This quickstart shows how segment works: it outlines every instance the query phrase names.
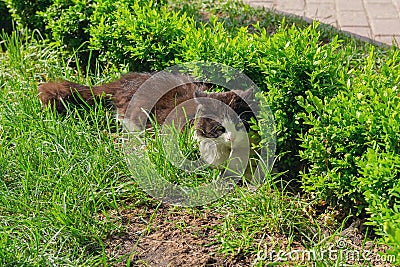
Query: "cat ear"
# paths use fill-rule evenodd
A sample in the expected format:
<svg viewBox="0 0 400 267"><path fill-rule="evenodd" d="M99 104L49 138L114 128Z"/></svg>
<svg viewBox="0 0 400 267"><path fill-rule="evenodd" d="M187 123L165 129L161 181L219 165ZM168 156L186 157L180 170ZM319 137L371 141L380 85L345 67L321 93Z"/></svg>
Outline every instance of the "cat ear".
<svg viewBox="0 0 400 267"><path fill-rule="evenodd" d="M238 93L237 93L242 99L246 100L250 100L254 99L254 97L255 93L253 88L250 88L250 89L243 91L238 91Z"/></svg>
<svg viewBox="0 0 400 267"><path fill-rule="evenodd" d="M209 96L208 95L208 94L202 91L195 91L194 94L194 98L197 103L200 104L201 101L200 98L205 97Z"/></svg>
<svg viewBox="0 0 400 267"><path fill-rule="evenodd" d="M202 91L195 91L194 94L194 98L207 97L208 94Z"/></svg>

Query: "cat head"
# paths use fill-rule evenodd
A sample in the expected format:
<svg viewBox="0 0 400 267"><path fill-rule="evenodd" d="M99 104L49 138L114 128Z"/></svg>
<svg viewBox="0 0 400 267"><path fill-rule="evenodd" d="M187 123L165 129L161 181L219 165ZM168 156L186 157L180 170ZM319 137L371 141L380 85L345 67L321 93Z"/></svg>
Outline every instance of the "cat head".
<svg viewBox="0 0 400 267"><path fill-rule="evenodd" d="M240 90L236 90L225 92L213 93L207 94L206 92L200 91L195 92L194 96L198 105L197 110L196 135L200 137L209 138L218 138L224 135L227 141L235 137L231 135L236 131L244 130L249 131L250 124L250 118L255 117L249 104L254 98L254 93L252 89L244 91Z"/></svg>
<svg viewBox="0 0 400 267"><path fill-rule="evenodd" d="M204 92L195 92L194 96L198 105L195 126L195 137L199 142L199 148L203 159L208 163L215 166L220 166L230 158L233 150L238 151L242 151L247 149L249 144L248 133L250 126L250 119L255 116L250 106L254 98L254 91L250 89L245 91L239 90L235 90L227 92L213 93L208 94Z"/></svg>

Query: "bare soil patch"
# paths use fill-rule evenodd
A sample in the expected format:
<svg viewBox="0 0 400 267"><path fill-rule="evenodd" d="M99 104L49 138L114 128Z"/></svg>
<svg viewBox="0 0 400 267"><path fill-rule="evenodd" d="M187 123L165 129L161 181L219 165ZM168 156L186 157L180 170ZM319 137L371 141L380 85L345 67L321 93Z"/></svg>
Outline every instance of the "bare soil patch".
<svg viewBox="0 0 400 267"><path fill-rule="evenodd" d="M215 234L215 226L222 222L223 215L204 210L187 210L183 208L178 208L165 205L161 205L157 211L155 206L151 207L142 207L130 210L126 210L121 213L122 221L126 228L124 232L110 237L107 241L108 245L107 251L109 255L116 257L121 257L122 261L113 266L126 266L129 261L131 266L240 266L250 266L250 259L246 258L227 258L217 253L217 248Z"/></svg>

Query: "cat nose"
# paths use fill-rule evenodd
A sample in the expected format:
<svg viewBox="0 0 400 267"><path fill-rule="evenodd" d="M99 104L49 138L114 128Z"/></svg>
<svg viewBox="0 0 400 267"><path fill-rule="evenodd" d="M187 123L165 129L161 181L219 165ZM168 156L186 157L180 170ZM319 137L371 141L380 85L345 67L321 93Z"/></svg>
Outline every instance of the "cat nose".
<svg viewBox="0 0 400 267"><path fill-rule="evenodd" d="M234 142L234 136L230 133L228 133L227 136L227 140L231 142Z"/></svg>

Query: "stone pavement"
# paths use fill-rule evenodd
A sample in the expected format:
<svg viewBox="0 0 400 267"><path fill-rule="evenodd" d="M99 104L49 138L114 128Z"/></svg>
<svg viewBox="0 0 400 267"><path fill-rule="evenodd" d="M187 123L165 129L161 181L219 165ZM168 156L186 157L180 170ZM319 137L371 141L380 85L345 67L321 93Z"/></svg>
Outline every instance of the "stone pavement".
<svg viewBox="0 0 400 267"><path fill-rule="evenodd" d="M304 17L308 19L314 19L326 24L331 25L339 29L361 37L371 39L375 41L388 44L392 44L392 39L396 40L398 46L400 46L400 0L242 0L252 6L264 7Z"/></svg>

